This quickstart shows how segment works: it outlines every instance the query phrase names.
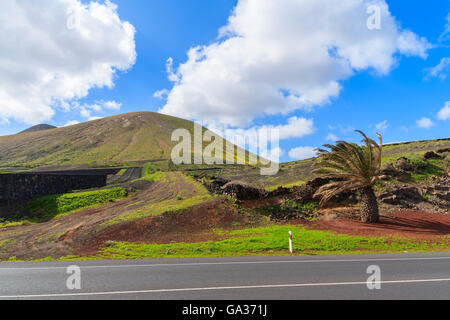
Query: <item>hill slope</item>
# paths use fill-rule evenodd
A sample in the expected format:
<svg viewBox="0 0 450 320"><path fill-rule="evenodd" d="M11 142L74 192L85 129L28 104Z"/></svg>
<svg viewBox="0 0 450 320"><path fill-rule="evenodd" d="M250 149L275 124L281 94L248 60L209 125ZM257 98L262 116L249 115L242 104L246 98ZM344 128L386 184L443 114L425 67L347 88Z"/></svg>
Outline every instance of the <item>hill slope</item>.
<svg viewBox="0 0 450 320"><path fill-rule="evenodd" d="M20 132L19 134L29 132L45 131L46 130L56 129L57 127L51 125L45 124L39 124Z"/></svg>
<svg viewBox="0 0 450 320"><path fill-rule="evenodd" d="M199 169L193 171L192 175L201 175L225 178L228 180L235 180L245 182L254 186L272 189L281 186L287 186L298 185L316 177L313 175L313 164L316 159L306 159L308 160L297 161L280 164L280 169L277 175L271 176L261 176L258 171L250 167L228 166L224 166L215 170L205 170ZM447 151L440 153L441 159L428 160L430 166L440 167L444 171L449 172L450 164L450 138L445 139L421 141L416 141L387 145L383 149L383 165L393 162L402 157L406 157L416 162L422 160L426 152L432 151L436 152L440 151Z"/></svg>
<svg viewBox="0 0 450 320"><path fill-rule="evenodd" d="M185 129L192 133L194 129L193 122L152 112L138 112L115 116L61 128L43 131L21 133L16 135L0 137L0 167L16 167L21 166L28 167L74 165L121 165L133 162L148 161L162 159L170 159L172 148L176 143L171 141L172 132L177 129Z"/></svg>

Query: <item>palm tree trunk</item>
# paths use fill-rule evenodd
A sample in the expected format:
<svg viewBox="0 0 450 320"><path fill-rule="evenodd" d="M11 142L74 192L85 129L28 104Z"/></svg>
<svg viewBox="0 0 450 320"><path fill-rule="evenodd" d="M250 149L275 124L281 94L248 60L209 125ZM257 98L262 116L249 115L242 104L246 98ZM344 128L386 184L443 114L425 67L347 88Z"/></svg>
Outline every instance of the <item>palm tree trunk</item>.
<svg viewBox="0 0 450 320"><path fill-rule="evenodd" d="M361 195L361 218L362 222L369 223L375 223L379 222L379 209L376 196L372 187L367 187L362 190Z"/></svg>

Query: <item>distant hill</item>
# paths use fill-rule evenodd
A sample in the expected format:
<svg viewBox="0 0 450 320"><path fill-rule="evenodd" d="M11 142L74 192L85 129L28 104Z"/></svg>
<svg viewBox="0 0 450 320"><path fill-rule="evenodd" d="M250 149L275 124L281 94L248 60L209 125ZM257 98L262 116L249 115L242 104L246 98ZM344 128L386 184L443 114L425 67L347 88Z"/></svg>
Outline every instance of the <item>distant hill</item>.
<svg viewBox="0 0 450 320"><path fill-rule="evenodd" d="M27 132L15 135L0 137L0 168L21 166L28 167L50 166L99 165L121 165L131 163L163 159L170 159L173 146L178 143L170 141L173 131L177 129L186 129L193 134L194 125L191 121L151 112L139 112L120 115L51 130Z"/></svg>
<svg viewBox="0 0 450 320"><path fill-rule="evenodd" d="M274 176L266 177L260 175L258 170L254 170L250 167L225 166L216 170L196 170L196 174L224 178L230 180L235 180L244 182L256 186L265 188L270 187L288 186L298 185L314 178L313 169L313 164L316 158L285 163L280 164L280 170L278 174ZM402 157L406 157L415 161L419 161L424 158L425 153L431 151L439 152L441 159L430 160L430 165L435 169L439 167L442 171L449 174L450 164L450 137L443 139L405 142L387 145L383 147L383 163L393 162Z"/></svg>
<svg viewBox="0 0 450 320"><path fill-rule="evenodd" d="M23 131L19 132L19 134L24 133L32 132L43 131L48 130L55 129L58 127L46 124L38 124Z"/></svg>

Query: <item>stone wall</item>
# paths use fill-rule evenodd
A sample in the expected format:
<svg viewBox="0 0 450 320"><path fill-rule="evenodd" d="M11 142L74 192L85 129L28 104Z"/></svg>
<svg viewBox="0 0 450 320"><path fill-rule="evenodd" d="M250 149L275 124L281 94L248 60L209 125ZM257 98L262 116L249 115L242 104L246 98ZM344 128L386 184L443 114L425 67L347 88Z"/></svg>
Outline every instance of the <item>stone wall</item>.
<svg viewBox="0 0 450 320"><path fill-rule="evenodd" d="M47 195L66 193L75 190L80 190L94 188L98 188L106 186L107 180L107 176L103 174L93 175L50 174L38 173L29 173L25 174L0 174L0 207L5 207L15 205Z"/></svg>

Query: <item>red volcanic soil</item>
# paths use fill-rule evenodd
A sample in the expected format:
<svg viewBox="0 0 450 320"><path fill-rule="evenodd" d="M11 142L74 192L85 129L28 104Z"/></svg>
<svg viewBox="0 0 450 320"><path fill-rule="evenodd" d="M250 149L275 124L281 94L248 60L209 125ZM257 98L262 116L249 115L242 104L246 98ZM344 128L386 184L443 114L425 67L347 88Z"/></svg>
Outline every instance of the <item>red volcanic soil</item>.
<svg viewBox="0 0 450 320"><path fill-rule="evenodd" d="M309 229L316 230L321 230L332 231L342 234L355 235L371 237L384 236L411 237L424 240L450 235L450 214L439 214L422 211L406 210L399 210L397 212L381 216L381 221L377 224L362 223L354 218L340 218L336 220L326 221L322 220L310 222L305 222L301 223Z"/></svg>
<svg viewBox="0 0 450 320"><path fill-rule="evenodd" d="M221 240L225 237L216 234L212 229L217 228L231 228L233 223L238 222L244 223L247 222L245 218L237 212L237 209L224 199L214 199L214 200L200 204L188 209L175 213L166 213L160 216L150 217L135 221L126 222L112 226L96 233L95 237L83 240L83 235L78 234L78 238L76 242L75 250L78 255L89 255L96 254L100 249L104 247L107 241L142 242L165 244L179 242L186 242L184 243L207 241L216 241Z"/></svg>

